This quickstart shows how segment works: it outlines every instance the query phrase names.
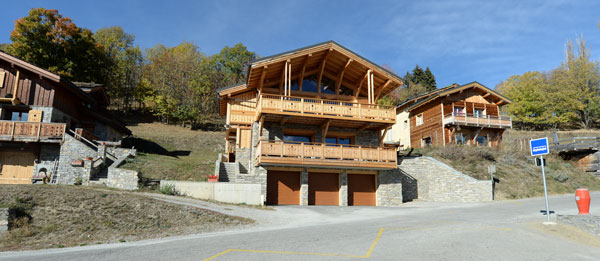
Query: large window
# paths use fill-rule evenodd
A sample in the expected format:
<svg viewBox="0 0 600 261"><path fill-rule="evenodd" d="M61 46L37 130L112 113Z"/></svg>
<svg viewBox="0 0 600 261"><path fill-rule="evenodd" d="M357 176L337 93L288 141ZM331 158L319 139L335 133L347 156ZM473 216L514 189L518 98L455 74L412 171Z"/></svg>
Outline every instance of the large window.
<svg viewBox="0 0 600 261"><path fill-rule="evenodd" d="M321 93L334 94L335 94L335 81L332 80L324 76L323 75L321 82Z"/></svg>
<svg viewBox="0 0 600 261"><path fill-rule="evenodd" d="M303 80L302 91L311 92L317 92L317 79L316 75L310 75L312 76L305 77Z"/></svg>
<svg viewBox="0 0 600 261"><path fill-rule="evenodd" d="M10 121L28 121L28 112L24 112L15 111L11 112L10 113Z"/></svg>
<svg viewBox="0 0 600 261"><path fill-rule="evenodd" d="M291 135L284 135L284 141L289 142L295 142L299 143L304 142L311 142L311 136L307 136Z"/></svg>

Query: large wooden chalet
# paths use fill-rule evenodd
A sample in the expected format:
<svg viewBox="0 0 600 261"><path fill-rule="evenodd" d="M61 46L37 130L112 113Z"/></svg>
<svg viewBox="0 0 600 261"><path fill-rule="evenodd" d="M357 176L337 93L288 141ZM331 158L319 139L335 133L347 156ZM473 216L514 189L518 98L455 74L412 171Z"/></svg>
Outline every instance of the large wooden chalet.
<svg viewBox="0 0 600 261"><path fill-rule="evenodd" d="M100 141L111 142L118 141L130 132L123 124L107 113L108 98L102 86L94 84L83 84L77 85L60 76L0 51L0 184L27 184L40 178L53 176L53 183L72 184L81 179L85 182L90 179L89 173L93 168L86 169L84 165L86 157L93 158L96 165L100 165L101 161L96 161L98 156L98 146ZM81 176L87 172L88 176Z"/></svg>
<svg viewBox="0 0 600 261"><path fill-rule="evenodd" d="M509 99L477 82L473 82L463 85L456 84L430 92L408 100L397 106L396 124L392 127L391 138L385 141L398 143L403 148L418 148L430 145L439 146L444 146L448 144L460 144L498 147L501 142L503 132L508 128L512 128L512 121L510 117L500 115L500 108L505 105L511 103Z"/></svg>
<svg viewBox="0 0 600 261"><path fill-rule="evenodd" d="M386 131L395 123L395 107L376 104L378 100L402 84L401 78L338 44L331 41L260 59L249 66L247 82L219 90L221 116L226 118L226 150L217 165L220 181L261 183L268 204L333 205L388 205L394 200L383 196L386 186L401 186L400 182L393 184L384 171L397 168L396 150L382 146Z"/></svg>

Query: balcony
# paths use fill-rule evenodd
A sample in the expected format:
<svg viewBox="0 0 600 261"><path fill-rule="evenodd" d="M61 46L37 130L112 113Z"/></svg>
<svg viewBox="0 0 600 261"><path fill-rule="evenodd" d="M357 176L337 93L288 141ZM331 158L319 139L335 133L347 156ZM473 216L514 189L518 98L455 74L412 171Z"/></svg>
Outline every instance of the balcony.
<svg viewBox="0 0 600 261"><path fill-rule="evenodd" d="M62 123L50 123L28 122L0 121L0 141L9 141L32 142L43 142L58 143L63 141L66 128L66 124Z"/></svg>
<svg viewBox="0 0 600 261"><path fill-rule="evenodd" d="M479 127L498 128L512 128L512 118L507 116L495 116L485 115L463 114L465 113L458 114L453 113L444 115L443 120L444 126L447 125L473 126Z"/></svg>
<svg viewBox="0 0 600 261"><path fill-rule="evenodd" d="M261 94L258 100L257 112L259 116L261 114L274 114L290 116L296 116L331 119L335 120L367 122L389 124L395 124L395 107L391 106L372 104L365 104L334 100L328 100L316 98L297 97L268 94Z"/></svg>
<svg viewBox="0 0 600 261"><path fill-rule="evenodd" d="M256 164L273 164L296 165L328 166L335 167L365 168L386 169L393 169L397 168L397 157L395 148L371 147L367 146L343 145L316 143L290 142L266 140L262 140L257 144L256 159Z"/></svg>

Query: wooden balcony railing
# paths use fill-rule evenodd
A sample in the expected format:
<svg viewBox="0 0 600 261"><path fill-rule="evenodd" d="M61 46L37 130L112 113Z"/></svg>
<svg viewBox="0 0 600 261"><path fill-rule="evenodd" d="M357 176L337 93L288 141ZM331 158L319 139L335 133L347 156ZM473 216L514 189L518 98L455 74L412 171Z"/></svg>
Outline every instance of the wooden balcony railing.
<svg viewBox="0 0 600 261"><path fill-rule="evenodd" d="M7 141L46 142L59 142L63 140L66 128L66 124L62 123L51 123L29 122L0 121L0 140Z"/></svg>
<svg viewBox="0 0 600 261"><path fill-rule="evenodd" d="M314 117L333 118L349 120L371 121L395 124L395 108L391 106L372 104L364 104L335 100L329 100L313 98L298 97L267 94L261 94L258 98L258 104L257 113L268 113L305 116Z"/></svg>
<svg viewBox="0 0 600 261"><path fill-rule="evenodd" d="M396 149L390 148L349 145L328 144L320 143L290 142L266 140L262 140L257 143L256 158L256 164L268 163L275 164L292 164L299 165L332 166L387 169L397 168L397 158Z"/></svg>
<svg viewBox="0 0 600 261"><path fill-rule="evenodd" d="M512 118L507 116L501 116L479 115L460 113L453 113L444 115L443 120L444 125L453 124L453 125L476 126L482 127L501 128L512 128Z"/></svg>

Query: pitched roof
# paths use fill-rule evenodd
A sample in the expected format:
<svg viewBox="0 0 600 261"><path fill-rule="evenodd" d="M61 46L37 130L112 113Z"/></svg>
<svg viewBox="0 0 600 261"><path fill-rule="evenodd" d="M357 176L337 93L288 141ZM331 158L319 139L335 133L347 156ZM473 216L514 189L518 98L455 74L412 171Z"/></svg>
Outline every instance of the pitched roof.
<svg viewBox="0 0 600 261"><path fill-rule="evenodd" d="M442 88L426 93L414 98L405 101L396 107L398 109L405 108L404 111L409 111L429 102L441 97L461 91L465 89L472 88L478 88L497 97L501 100L507 103L512 103L512 100L511 100L497 92L475 81L469 83L462 85L455 84Z"/></svg>

